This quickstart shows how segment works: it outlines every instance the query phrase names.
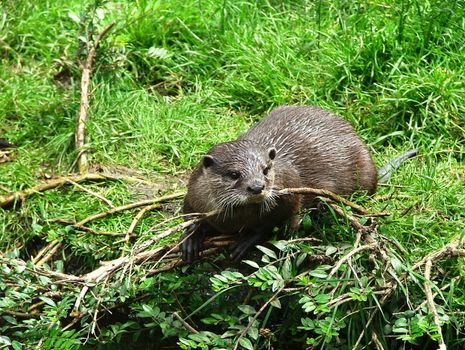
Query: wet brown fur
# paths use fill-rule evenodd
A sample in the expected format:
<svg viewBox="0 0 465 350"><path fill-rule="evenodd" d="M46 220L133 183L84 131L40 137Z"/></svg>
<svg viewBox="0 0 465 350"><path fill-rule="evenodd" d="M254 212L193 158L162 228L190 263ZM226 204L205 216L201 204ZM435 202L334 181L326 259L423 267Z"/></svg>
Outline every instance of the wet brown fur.
<svg viewBox="0 0 465 350"><path fill-rule="evenodd" d="M203 236L208 231L219 234L238 234L238 246L233 253L234 258L239 258L247 248L266 238L273 228L281 225L296 214L301 207L312 205L314 196L288 195L277 196L275 192L283 188L302 187L310 187L330 190L341 195L349 195L357 191L364 191L371 195L375 192L377 181L377 170L365 144L359 138L350 124L332 113L317 107L305 106L284 106L275 109L265 118L234 141L219 144L213 147L191 175L184 203L184 213L205 212L217 209L224 210L221 214L194 228L190 231L193 235L183 246L183 258L191 262L198 254ZM237 180L231 178L235 171L241 174ZM265 168L269 169L265 176Z"/></svg>

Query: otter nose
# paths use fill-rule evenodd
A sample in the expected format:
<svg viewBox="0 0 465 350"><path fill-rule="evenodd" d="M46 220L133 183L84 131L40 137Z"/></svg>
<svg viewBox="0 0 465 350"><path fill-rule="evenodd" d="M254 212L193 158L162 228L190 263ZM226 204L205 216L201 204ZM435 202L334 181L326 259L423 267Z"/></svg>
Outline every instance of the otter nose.
<svg viewBox="0 0 465 350"><path fill-rule="evenodd" d="M253 194L260 194L263 190L265 186L262 184L252 184L247 187L247 189L248 191Z"/></svg>

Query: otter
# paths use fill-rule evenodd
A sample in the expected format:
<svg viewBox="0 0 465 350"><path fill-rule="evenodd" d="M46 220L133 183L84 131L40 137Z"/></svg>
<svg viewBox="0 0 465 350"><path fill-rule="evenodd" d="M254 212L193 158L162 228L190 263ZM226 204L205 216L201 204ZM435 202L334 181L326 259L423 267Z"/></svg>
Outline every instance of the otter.
<svg viewBox="0 0 465 350"><path fill-rule="evenodd" d="M0 138L0 149L4 149L11 148L16 147L5 139L1 138Z"/></svg>
<svg viewBox="0 0 465 350"><path fill-rule="evenodd" d="M370 195L376 192L378 172L369 151L363 141L358 137L350 123L330 112L314 106L283 106L272 110L270 114L242 135L237 140L218 144L208 151L191 175L188 184L188 190L184 200L183 210L184 214L208 212L217 209L219 214L191 226L182 237L181 251L183 260L191 262L199 256L205 235L234 234L237 238L231 252L231 259L238 261L249 248L269 238L273 229L282 225L294 217L301 208L315 205L315 196L310 194L292 194L278 195L277 191L284 188L308 187L329 190L340 195L346 196L358 191L365 192Z"/></svg>

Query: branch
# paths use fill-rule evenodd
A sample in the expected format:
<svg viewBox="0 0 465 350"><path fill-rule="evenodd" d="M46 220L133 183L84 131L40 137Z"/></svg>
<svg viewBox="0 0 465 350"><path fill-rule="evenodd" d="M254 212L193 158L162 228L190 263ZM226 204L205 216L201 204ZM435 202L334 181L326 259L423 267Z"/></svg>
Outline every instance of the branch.
<svg viewBox="0 0 465 350"><path fill-rule="evenodd" d="M246 327L241 333L238 338L234 348L234 350L238 349L240 345L240 341L247 333L257 319L260 314L264 311L269 304L275 300L277 296L281 293L284 288L285 287L283 287L278 290L270 297L266 303L262 305L262 307L258 310L254 316L250 321Z"/></svg>
<svg viewBox="0 0 465 350"><path fill-rule="evenodd" d="M133 234L135 228L142 218L146 212L159 208L159 204L158 203L154 203L154 204L149 205L141 209L134 218L126 234L125 238L125 242L128 243L130 238Z"/></svg>
<svg viewBox="0 0 465 350"><path fill-rule="evenodd" d="M177 312L173 312L173 315L177 320L181 322L186 329L190 332L196 334L200 332L198 331L189 324L181 317L179 315Z"/></svg>
<svg viewBox="0 0 465 350"><path fill-rule="evenodd" d="M73 181L72 179L66 178L69 183L87 193L99 199L105 203L110 207L114 207L113 203L109 200L103 196L89 189L88 189L81 185Z"/></svg>
<svg viewBox="0 0 465 350"><path fill-rule="evenodd" d="M113 180L124 180L133 182L142 181L136 178L95 173L88 173L80 175L73 175L52 179L27 189L9 194L4 196L0 196L0 208L9 208L16 205L16 203L21 204L26 198L44 191L57 188L64 185L83 182L86 181L103 181L108 179Z"/></svg>
<svg viewBox="0 0 465 350"><path fill-rule="evenodd" d="M360 252L366 250L371 250L377 247L377 243L372 243L362 246L361 246L351 250L348 254L341 258L332 269L327 278L329 279L337 272L344 262L348 261L351 257Z"/></svg>
<svg viewBox="0 0 465 350"><path fill-rule="evenodd" d="M36 266L41 266L48 262L58 250L58 249L62 248L62 244L58 241L53 241L52 243L51 241L51 245L47 246L48 247L50 246L50 248L45 255L45 256L38 261L36 262Z"/></svg>
<svg viewBox="0 0 465 350"><path fill-rule="evenodd" d="M343 197L331 191L323 189L319 189L311 188L303 187L305 188L289 188L283 189L278 191L278 194L313 194L317 196L321 196L341 203L350 207L355 211L361 215L370 216L370 215L366 209L359 205L350 201ZM384 216L389 215L386 213L377 213L376 216Z"/></svg>
<svg viewBox="0 0 465 350"><path fill-rule="evenodd" d="M442 333L440 321L432 293L431 284L432 284L431 277L432 260L427 258L425 265L425 270L424 277L425 275L424 288L428 307L429 311L433 314L433 323L437 326L437 330L439 337L438 342L439 350L446 350L446 345Z"/></svg>
<svg viewBox="0 0 465 350"><path fill-rule="evenodd" d="M59 218L54 218L56 219L51 219L47 221L61 224L69 226L71 226L77 230L87 232L95 235L114 236L126 236L127 234L123 232L100 231L95 230L85 226L79 225L75 222L76 221Z"/></svg>
<svg viewBox="0 0 465 350"><path fill-rule="evenodd" d="M111 22L100 32L94 42L94 44L90 49L82 70L81 83L81 92L80 109L78 117L75 138L76 149L78 153L77 160L78 169L80 173L84 173L88 171L88 166L87 155L85 147L85 129L88 116L89 102L89 94L90 96L89 88L90 78L92 70L92 66L96 51L102 39L115 24L115 22ZM90 44L88 41L87 45L89 48Z"/></svg>
<svg viewBox="0 0 465 350"><path fill-rule="evenodd" d="M82 220L77 223L78 226L83 226L89 222L98 219L102 218L109 215L123 211L157 203L169 200L178 198L184 195L184 193L180 192L152 199L144 200L112 208L106 211L93 215Z"/></svg>
<svg viewBox="0 0 465 350"><path fill-rule="evenodd" d="M463 240L464 242L465 237L454 240L441 248L440 250L434 251L430 253L417 263L413 265L412 270L415 270L424 265L425 265L428 260L432 261L441 259L444 256L465 256L465 249L458 248L463 245Z"/></svg>

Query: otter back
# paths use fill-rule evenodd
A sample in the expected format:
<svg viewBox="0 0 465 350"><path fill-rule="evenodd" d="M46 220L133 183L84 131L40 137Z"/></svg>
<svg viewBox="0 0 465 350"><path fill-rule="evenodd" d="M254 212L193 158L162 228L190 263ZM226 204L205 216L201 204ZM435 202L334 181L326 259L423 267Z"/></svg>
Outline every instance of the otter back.
<svg viewBox="0 0 465 350"><path fill-rule="evenodd" d="M348 195L358 190L375 193L377 180L377 170L365 145L358 137L349 123L329 112L316 107L298 107L286 106L274 109L268 116L234 141L218 144L207 153L191 175L184 203L184 212L188 213L218 210L222 213L189 229L184 236L182 245L183 259L190 262L198 256L205 234L237 234L237 240L232 252L232 257L238 260L248 248L268 238L274 227L281 225L294 216L303 205L312 205L314 196L288 195L278 195L277 191L284 188L299 187L311 187L329 190L342 195Z"/></svg>

